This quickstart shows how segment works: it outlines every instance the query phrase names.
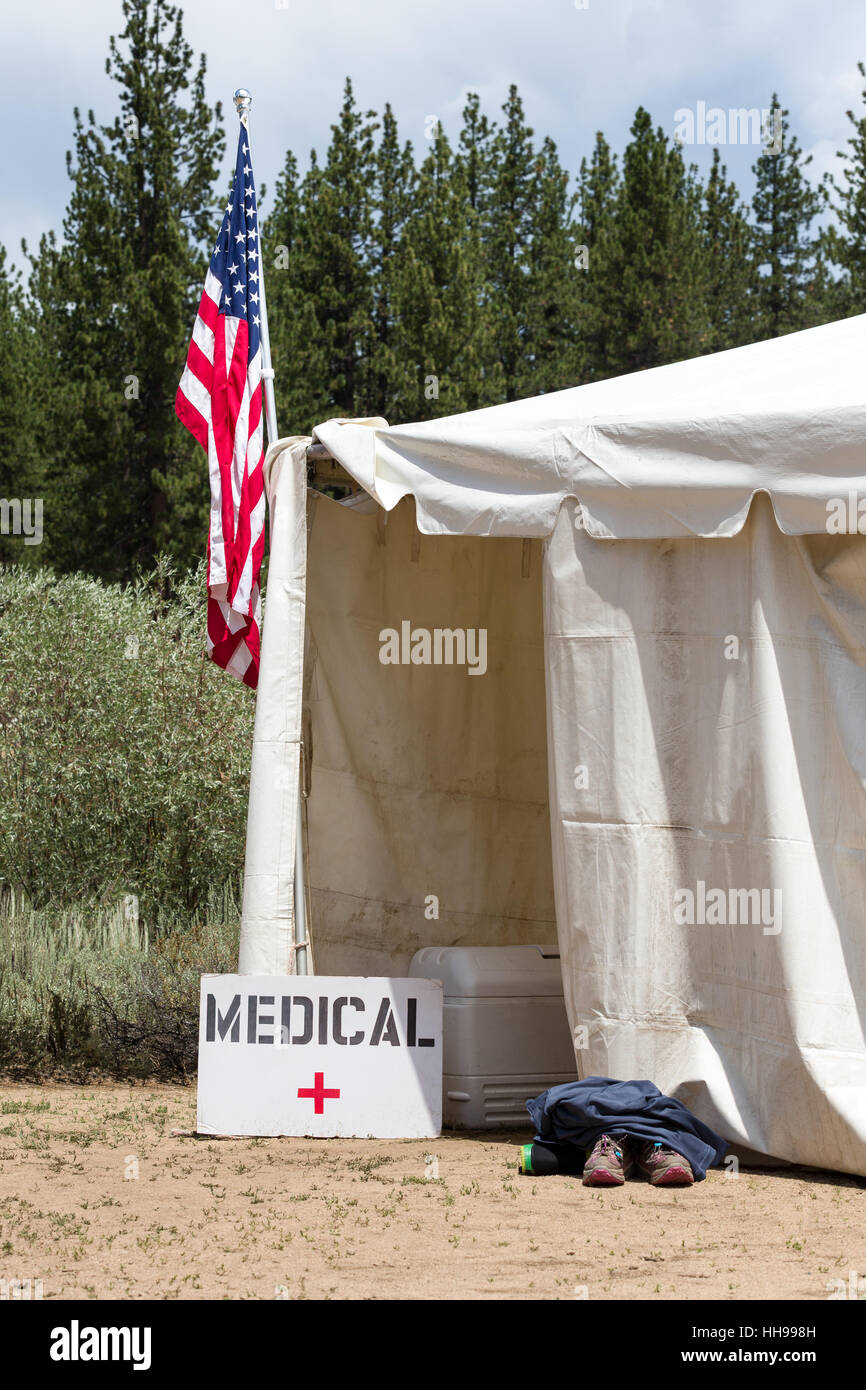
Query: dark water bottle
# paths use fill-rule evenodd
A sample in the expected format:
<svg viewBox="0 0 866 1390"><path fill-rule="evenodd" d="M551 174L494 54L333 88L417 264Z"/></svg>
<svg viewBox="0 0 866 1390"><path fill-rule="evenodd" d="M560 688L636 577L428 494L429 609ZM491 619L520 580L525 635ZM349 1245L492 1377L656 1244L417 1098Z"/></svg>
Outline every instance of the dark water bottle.
<svg viewBox="0 0 866 1390"><path fill-rule="evenodd" d="M527 1176L543 1176L557 1173L575 1175L582 1173L585 1161L584 1149L572 1144L536 1141L521 1145L518 1155L518 1167L521 1174Z"/></svg>

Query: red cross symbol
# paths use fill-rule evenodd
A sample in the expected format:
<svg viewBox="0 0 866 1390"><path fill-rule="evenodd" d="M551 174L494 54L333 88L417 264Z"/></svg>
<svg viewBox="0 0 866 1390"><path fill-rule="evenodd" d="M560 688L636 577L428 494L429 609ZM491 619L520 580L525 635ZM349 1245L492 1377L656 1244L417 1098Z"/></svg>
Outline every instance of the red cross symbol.
<svg viewBox="0 0 866 1390"><path fill-rule="evenodd" d="M298 1088L298 1098L314 1098L314 1114L319 1115L324 1114L324 1099L340 1098L340 1089L324 1089L324 1074L318 1071L314 1075L314 1086L310 1088Z"/></svg>

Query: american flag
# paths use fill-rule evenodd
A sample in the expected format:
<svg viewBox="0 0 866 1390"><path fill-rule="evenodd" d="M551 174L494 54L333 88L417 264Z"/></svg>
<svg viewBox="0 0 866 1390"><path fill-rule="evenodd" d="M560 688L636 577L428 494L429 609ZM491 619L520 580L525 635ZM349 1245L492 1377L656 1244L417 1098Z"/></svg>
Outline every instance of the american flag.
<svg viewBox="0 0 866 1390"><path fill-rule="evenodd" d="M259 578L265 538L262 359L260 324L260 265L255 192L246 128L240 128L234 184L210 263L177 396L175 413L207 452L211 495L207 577L208 593L207 637L208 653L215 662L254 688L258 682L261 616Z"/></svg>

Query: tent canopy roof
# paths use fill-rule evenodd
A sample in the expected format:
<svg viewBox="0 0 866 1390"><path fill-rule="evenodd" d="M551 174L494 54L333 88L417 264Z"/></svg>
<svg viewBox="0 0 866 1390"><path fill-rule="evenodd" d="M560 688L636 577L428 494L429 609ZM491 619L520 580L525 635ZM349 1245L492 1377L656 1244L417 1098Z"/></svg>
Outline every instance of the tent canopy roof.
<svg viewBox="0 0 866 1390"><path fill-rule="evenodd" d="M327 421L314 434L379 504L389 511L408 493L415 497L418 526L426 534L549 536L564 498L578 499L587 532L600 538L729 537L741 531L756 492L769 494L780 529L791 535L825 532L830 502L854 492L866 498L866 314L772 340L534 398L415 424L388 427L385 421Z"/></svg>

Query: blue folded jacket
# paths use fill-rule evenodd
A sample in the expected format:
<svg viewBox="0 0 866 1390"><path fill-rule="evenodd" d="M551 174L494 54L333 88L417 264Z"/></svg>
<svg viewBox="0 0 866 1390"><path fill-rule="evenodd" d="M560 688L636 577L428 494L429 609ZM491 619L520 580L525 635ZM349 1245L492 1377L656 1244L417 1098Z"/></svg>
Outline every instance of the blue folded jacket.
<svg viewBox="0 0 866 1390"><path fill-rule="evenodd" d="M649 1140L667 1145L690 1161L696 1181L704 1180L708 1167L721 1164L727 1151L727 1143L695 1116L679 1101L663 1094L648 1080L617 1081L611 1078L596 1076L555 1086L525 1104L537 1131L536 1140L571 1143L589 1152L602 1134L618 1135L627 1134L639 1140Z"/></svg>

